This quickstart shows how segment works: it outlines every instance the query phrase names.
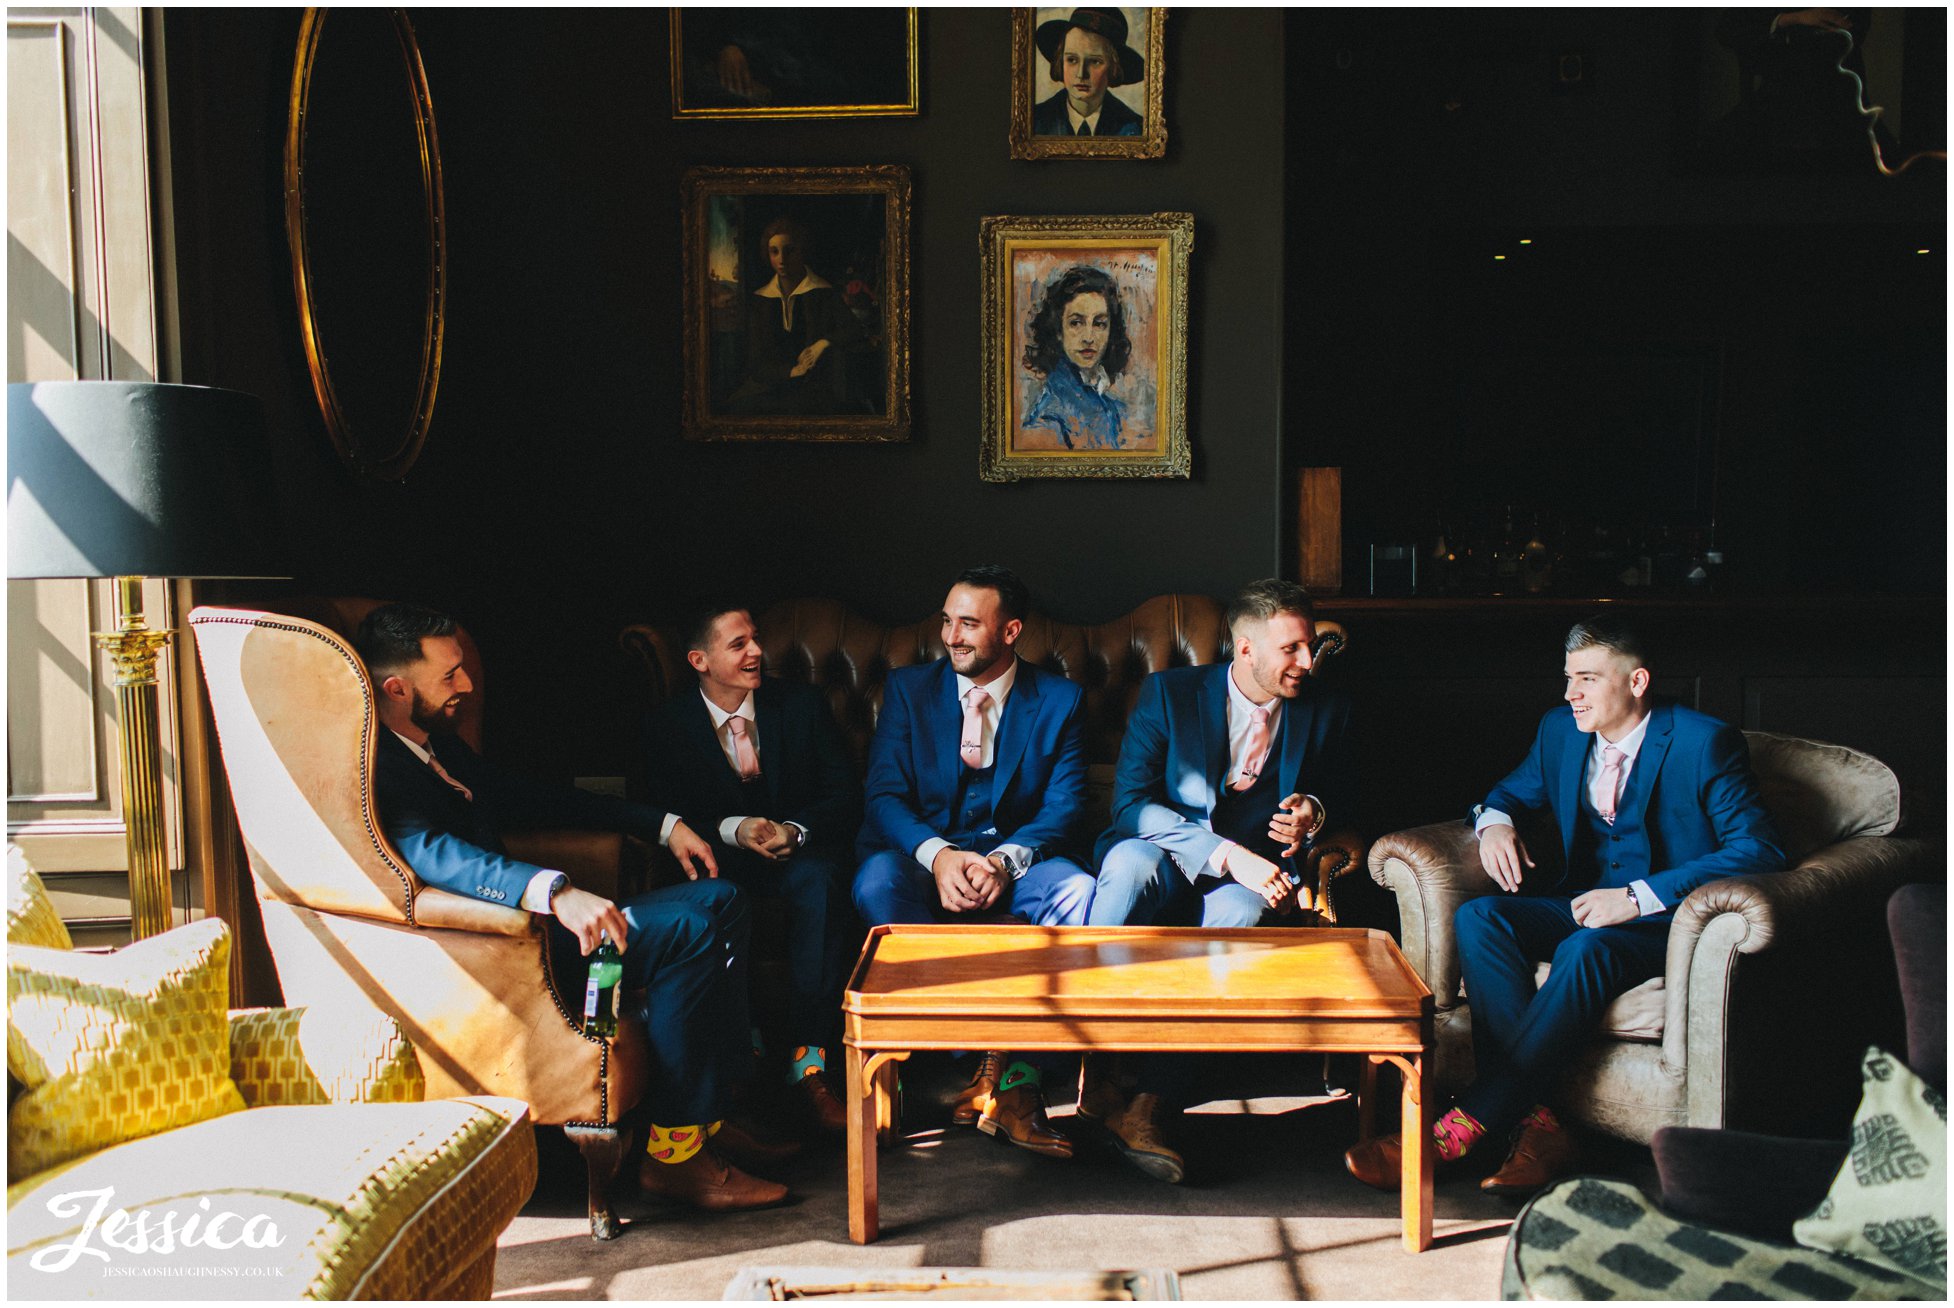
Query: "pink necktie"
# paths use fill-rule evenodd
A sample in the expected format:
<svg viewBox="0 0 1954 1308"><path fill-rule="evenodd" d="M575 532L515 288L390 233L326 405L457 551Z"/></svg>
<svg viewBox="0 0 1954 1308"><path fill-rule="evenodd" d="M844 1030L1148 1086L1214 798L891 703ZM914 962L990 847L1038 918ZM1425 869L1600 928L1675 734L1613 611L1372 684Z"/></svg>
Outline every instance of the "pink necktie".
<svg viewBox="0 0 1954 1308"><path fill-rule="evenodd" d="M1243 769L1231 787L1235 791L1246 791L1256 784L1271 747L1271 734L1269 725L1271 710L1266 706L1253 709L1253 722L1246 739Z"/></svg>
<svg viewBox="0 0 1954 1308"><path fill-rule="evenodd" d="M428 754L428 761L434 772L443 780L458 791L467 800L472 801L472 791L452 776L443 766L435 756L430 746Z"/></svg>
<svg viewBox="0 0 1954 1308"><path fill-rule="evenodd" d="M960 757L966 766L973 769L981 768L983 759L982 736L982 709L991 697L981 688L973 686L963 697L964 711L960 750Z"/></svg>
<svg viewBox="0 0 1954 1308"><path fill-rule="evenodd" d="M728 719L727 724L733 738L735 761L741 780L750 780L761 775L760 764L748 730L748 723L743 717L735 716Z"/></svg>
<svg viewBox="0 0 1954 1308"><path fill-rule="evenodd" d="M1602 766L1597 776L1591 798L1598 813L1611 825L1615 820L1623 776L1624 752L1613 746L1604 744L1602 755Z"/></svg>

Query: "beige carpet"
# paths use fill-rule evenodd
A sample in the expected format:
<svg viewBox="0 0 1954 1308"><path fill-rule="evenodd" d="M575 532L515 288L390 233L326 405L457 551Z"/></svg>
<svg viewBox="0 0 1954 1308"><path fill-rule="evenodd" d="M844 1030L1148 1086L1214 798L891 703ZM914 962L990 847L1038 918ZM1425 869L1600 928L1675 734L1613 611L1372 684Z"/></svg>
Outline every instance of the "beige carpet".
<svg viewBox="0 0 1954 1308"><path fill-rule="evenodd" d="M534 1199L502 1238L496 1278L497 1299L639 1299L716 1301L742 1267L811 1266L853 1269L967 1266L1017 1270L1164 1267L1177 1271L1188 1300L1483 1300L1496 1298L1506 1229L1519 1204L1481 1194L1472 1175L1440 1176L1434 1249L1413 1257L1400 1247L1397 1198L1355 1183L1343 1170L1340 1151L1354 1138L1355 1112L1349 1101L1297 1096L1309 1079L1299 1060L1243 1058L1209 1075L1205 1103L1185 1118L1179 1136L1191 1163L1187 1184L1167 1187L1132 1172L1120 1159L1089 1150L1067 1163L1038 1158L964 1128L944 1129L943 1101L958 1083L956 1068L924 1062L905 1073L910 1135L905 1147L881 1155L882 1238L863 1248L846 1239L846 1180L839 1147L814 1148L779 1171L795 1194L788 1206L765 1212L711 1216L650 1203L626 1191L619 1210L629 1224L620 1239L602 1245L589 1239L584 1218L581 1163L556 1132L541 1132L543 1180ZM1648 1184L1648 1152L1615 1144L1595 1147L1590 1170ZM1242 1098L1212 1098L1217 1079ZM1062 1130L1071 1110L1062 1104L1053 1115Z"/></svg>

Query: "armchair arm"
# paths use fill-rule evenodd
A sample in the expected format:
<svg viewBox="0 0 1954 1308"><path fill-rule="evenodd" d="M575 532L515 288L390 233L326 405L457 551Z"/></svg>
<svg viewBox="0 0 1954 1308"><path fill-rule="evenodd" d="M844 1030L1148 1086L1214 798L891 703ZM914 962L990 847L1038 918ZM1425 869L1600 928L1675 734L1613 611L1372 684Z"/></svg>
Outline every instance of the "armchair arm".
<svg viewBox="0 0 1954 1308"><path fill-rule="evenodd" d="M1439 1012L1457 1006L1461 977L1452 917L1460 904L1497 888L1480 863L1476 839L1470 825L1459 819L1398 832L1380 838L1372 846L1367 859L1373 880L1393 891L1399 906L1403 954L1433 993Z"/></svg>
<svg viewBox="0 0 1954 1308"><path fill-rule="evenodd" d="M362 1014L302 1008L233 1010L230 1015L231 1074L248 1106L418 1102L424 1098L424 1077L416 1054L398 1020L371 1008Z"/></svg>
<svg viewBox="0 0 1954 1308"><path fill-rule="evenodd" d="M1334 925L1340 920L1336 904L1336 881L1362 866L1366 845L1354 830L1345 829L1332 832L1317 840L1305 855L1304 888L1314 895L1314 908L1323 924Z"/></svg>
<svg viewBox="0 0 1954 1308"><path fill-rule="evenodd" d="M1696 935L1719 914L1732 913L1742 916L1745 928L1738 951L1754 954L1788 940L1827 933L1840 927L1839 905L1843 902L1859 903L1882 912L1889 894L1907 882L1941 878L1927 841L1881 836L1861 836L1823 848L1784 872L1728 878L1706 884L1690 894L1677 910L1672 935ZM1672 945L1670 975L1676 975Z"/></svg>

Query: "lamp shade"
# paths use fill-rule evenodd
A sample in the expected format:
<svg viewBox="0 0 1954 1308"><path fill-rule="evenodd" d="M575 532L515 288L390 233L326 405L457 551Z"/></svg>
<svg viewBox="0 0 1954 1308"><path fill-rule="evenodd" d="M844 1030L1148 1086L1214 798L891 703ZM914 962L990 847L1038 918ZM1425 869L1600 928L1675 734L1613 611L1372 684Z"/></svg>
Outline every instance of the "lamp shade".
<svg viewBox="0 0 1954 1308"><path fill-rule="evenodd" d="M21 579L132 576L180 578L275 578L289 576L270 486L267 430L257 398L230 390L174 384L87 381L9 384L8 389L8 577Z"/></svg>

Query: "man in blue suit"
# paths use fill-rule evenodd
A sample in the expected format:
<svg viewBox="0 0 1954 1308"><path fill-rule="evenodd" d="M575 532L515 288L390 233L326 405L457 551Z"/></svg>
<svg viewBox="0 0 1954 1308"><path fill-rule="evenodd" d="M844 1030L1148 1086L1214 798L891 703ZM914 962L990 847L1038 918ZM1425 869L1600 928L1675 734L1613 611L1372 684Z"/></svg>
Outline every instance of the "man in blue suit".
<svg viewBox="0 0 1954 1308"><path fill-rule="evenodd" d="M1253 927L1295 907L1298 884L1291 860L1313 840L1331 814L1349 815L1354 805L1355 768L1351 753L1349 696L1310 677L1315 631L1310 597L1295 583L1269 579L1245 585L1226 610L1234 656L1227 663L1165 670L1147 678L1129 717L1116 775L1112 827L1099 838L1100 869L1090 919L1093 925L1151 924ZM1189 1087L1192 1067L1186 1058L1150 1057L1139 1068L1140 1090L1129 1104L1094 1059L1088 1062L1078 1111L1083 1119L1102 1125L1127 1159L1149 1176L1172 1183L1183 1179L1183 1159L1165 1141L1160 1118Z"/></svg>
<svg viewBox="0 0 1954 1308"><path fill-rule="evenodd" d="M607 936L623 950L625 993L641 992L655 1075L642 1107L651 1124L648 1150L638 1172L646 1192L714 1211L755 1208L782 1202L787 1187L745 1173L718 1157L722 1147L765 1158L767 1149L737 1127L719 1130L748 1062L746 960L750 922L746 904L731 884L717 880L712 848L673 815L567 787L548 787L483 760L450 730L471 685L452 618L418 606L394 603L375 610L362 622L354 641L371 678L382 729L376 743L375 796L385 834L422 881L453 893L536 913L573 935L586 956ZM620 905L571 885L566 874L509 857L501 833L520 826L620 831L666 845L693 878L688 884L656 890Z"/></svg>
<svg viewBox="0 0 1954 1308"><path fill-rule="evenodd" d="M1473 1009L1476 1079L1433 1127L1439 1161L1456 1161L1483 1139L1517 1136L1501 1168L1480 1183L1489 1193L1530 1194L1570 1171L1575 1162L1571 1138L1545 1103L1557 1075L1592 1035L1603 1010L1622 992L1662 974L1673 911L1693 889L1715 879L1782 870L1786 858L1762 803L1742 732L1712 717L1650 698L1649 659L1640 637L1617 615L1609 612L1575 625L1565 641L1565 704L1545 714L1527 758L1474 809L1480 861L1498 889L1517 896L1532 859L1510 816L1522 810L1549 810L1557 823L1567 870L1549 892L1508 899L1494 893L1464 902L1455 917L1464 984ZM1353 1175L1382 1189L1397 1186L1401 1143L1392 1135L1360 1144L1345 1155ZM1538 962L1551 963L1550 975L1536 991L1533 978Z"/></svg>
<svg viewBox="0 0 1954 1308"><path fill-rule="evenodd" d="M826 1056L840 1041L840 1003L855 932L845 892L861 815L861 784L823 695L810 685L763 676L763 651L750 613L741 606L705 604L686 622L687 661L698 676L697 692L683 688L660 705L646 726L652 796L694 829L717 838L721 871L750 895L783 900L788 924L787 1077L815 1125L833 1135L845 1130L845 1112L827 1081Z"/></svg>
<svg viewBox="0 0 1954 1308"><path fill-rule="evenodd" d="M1038 925L1083 925L1094 886L1092 874L1075 860L1084 801L1083 693L1075 684L1018 659L1014 651L1029 598L1015 574L989 564L965 571L951 588L942 612L943 659L890 672L869 756L853 901L867 924L950 922L999 911ZM953 1109L953 1118L1046 1156L1071 1157L1071 1145L1046 1119L1039 1068L988 1052Z"/></svg>

